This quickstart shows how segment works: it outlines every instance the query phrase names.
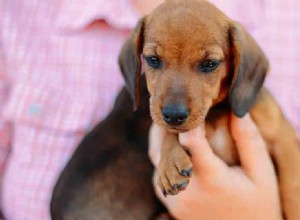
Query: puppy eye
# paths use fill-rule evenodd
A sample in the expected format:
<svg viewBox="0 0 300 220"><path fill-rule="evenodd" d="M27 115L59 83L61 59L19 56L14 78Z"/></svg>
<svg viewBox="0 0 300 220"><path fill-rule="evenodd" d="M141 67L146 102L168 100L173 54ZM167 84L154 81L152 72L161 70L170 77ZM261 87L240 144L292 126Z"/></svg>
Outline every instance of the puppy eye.
<svg viewBox="0 0 300 220"><path fill-rule="evenodd" d="M156 56L150 56L148 57L144 57L149 66L150 66L155 69L157 69L161 67L162 65L162 63L160 59Z"/></svg>
<svg viewBox="0 0 300 220"><path fill-rule="evenodd" d="M202 62L199 66L199 70L203 73L209 73L213 71L220 65L220 61L214 60L206 60Z"/></svg>

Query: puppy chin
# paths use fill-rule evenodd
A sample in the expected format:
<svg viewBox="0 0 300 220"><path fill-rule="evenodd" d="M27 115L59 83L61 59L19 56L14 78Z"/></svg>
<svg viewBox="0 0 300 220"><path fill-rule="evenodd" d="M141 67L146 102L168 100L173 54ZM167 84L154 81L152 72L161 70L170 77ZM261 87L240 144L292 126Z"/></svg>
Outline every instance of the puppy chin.
<svg viewBox="0 0 300 220"><path fill-rule="evenodd" d="M182 129L174 127L167 127L166 130L170 133L174 134L183 133L189 131L186 129Z"/></svg>

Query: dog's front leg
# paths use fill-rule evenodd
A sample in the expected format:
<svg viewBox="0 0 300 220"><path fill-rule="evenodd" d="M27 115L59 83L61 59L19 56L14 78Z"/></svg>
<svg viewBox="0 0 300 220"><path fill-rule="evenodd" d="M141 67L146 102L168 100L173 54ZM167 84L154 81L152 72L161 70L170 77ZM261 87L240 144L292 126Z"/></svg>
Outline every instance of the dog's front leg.
<svg viewBox="0 0 300 220"><path fill-rule="evenodd" d="M161 158L157 169L158 175L158 185L162 190L164 195L175 195L182 190L184 190L188 184L192 173L192 166L190 158L188 154L179 143L178 136L177 134L167 134L164 140L163 145L161 151Z"/></svg>
<svg viewBox="0 0 300 220"><path fill-rule="evenodd" d="M285 118L281 110L278 105L266 89L262 89L258 95L257 100L250 113L264 139L268 144L270 153L275 164L278 177L279 187L283 211L286 220L300 220L300 146L295 129L291 125Z"/></svg>

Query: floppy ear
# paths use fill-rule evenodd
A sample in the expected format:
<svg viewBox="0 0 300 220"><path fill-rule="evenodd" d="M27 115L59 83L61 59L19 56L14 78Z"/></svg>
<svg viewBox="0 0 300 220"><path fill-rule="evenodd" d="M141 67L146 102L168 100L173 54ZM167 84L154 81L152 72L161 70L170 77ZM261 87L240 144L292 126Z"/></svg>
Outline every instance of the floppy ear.
<svg viewBox="0 0 300 220"><path fill-rule="evenodd" d="M269 64L268 60L264 53L255 41L240 24L236 22L232 22L229 31L229 37L231 42L233 59L233 78L231 87L229 95L229 100L232 110L235 115L239 117L243 117L249 110L254 103L257 95L261 88L268 70Z"/></svg>
<svg viewBox="0 0 300 220"><path fill-rule="evenodd" d="M119 57L119 65L123 76L125 80L127 90L128 90L133 100L134 104L134 109L136 110L138 108L140 100L140 88L141 66L141 56L143 45L145 18L141 18L136 27L132 32L130 36L122 48Z"/></svg>

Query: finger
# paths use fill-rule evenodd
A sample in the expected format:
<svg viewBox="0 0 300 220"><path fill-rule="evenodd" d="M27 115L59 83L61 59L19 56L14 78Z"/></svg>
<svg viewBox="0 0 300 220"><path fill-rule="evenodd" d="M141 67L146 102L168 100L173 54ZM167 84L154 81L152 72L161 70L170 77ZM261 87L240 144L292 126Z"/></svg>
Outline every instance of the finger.
<svg viewBox="0 0 300 220"><path fill-rule="evenodd" d="M154 123L152 123L149 133L149 140L148 155L152 163L155 167L157 167L159 163L161 155L161 148L163 145L163 141L166 134L166 130Z"/></svg>
<svg viewBox="0 0 300 220"><path fill-rule="evenodd" d="M225 163L218 157L214 154L205 136L205 132L203 127L200 126L195 129L188 131L189 132L179 134L179 142L180 142L182 146L186 147L191 155L191 159L193 164L193 171L195 172L199 171L203 173L204 170L214 173L222 171L222 168L227 167Z"/></svg>
<svg viewBox="0 0 300 220"><path fill-rule="evenodd" d="M232 114L231 119L231 131L236 144L239 155L241 161L241 165L243 169L250 177L255 178L266 178L266 174L270 173L272 174L273 167L270 156L269 156L266 145L257 128L252 120L248 114L242 118L238 118Z"/></svg>

